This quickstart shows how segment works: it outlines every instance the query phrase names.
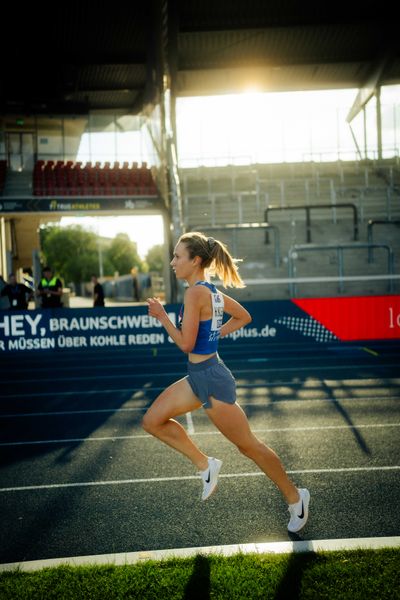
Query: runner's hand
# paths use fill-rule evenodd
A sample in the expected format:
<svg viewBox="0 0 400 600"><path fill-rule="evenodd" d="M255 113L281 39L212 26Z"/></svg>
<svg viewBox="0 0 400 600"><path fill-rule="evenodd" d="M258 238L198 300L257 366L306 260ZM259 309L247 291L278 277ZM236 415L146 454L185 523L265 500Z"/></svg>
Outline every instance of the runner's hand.
<svg viewBox="0 0 400 600"><path fill-rule="evenodd" d="M165 310L159 299L160 298L152 297L154 298L149 298L147 299L148 307L148 312L149 316L155 317L159 320L161 320L166 314Z"/></svg>

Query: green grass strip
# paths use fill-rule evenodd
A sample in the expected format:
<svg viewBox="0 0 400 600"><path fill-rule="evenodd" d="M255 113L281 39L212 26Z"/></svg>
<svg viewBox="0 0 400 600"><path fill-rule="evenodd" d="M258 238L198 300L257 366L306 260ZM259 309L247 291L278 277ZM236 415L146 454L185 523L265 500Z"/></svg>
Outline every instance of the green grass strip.
<svg viewBox="0 0 400 600"><path fill-rule="evenodd" d="M0 598L10 600L56 600L138 599L142 600L223 599L267 600L272 599L337 600L392 600L400 598L400 550L388 548L379 550L362 550L274 555L268 554L240 554L228 557L213 555L199 555L194 558L153 561L121 566L61 566L32 572L12 571L0 573Z"/></svg>

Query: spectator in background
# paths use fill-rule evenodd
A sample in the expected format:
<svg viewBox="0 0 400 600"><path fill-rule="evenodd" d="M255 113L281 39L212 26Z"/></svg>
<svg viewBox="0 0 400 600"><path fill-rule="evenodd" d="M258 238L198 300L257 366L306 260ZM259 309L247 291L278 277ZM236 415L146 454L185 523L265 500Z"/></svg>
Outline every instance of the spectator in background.
<svg viewBox="0 0 400 600"><path fill-rule="evenodd" d="M105 306L104 297L104 291L102 285L100 284L96 275L92 275L91 280L93 284L93 307L103 307Z"/></svg>
<svg viewBox="0 0 400 600"><path fill-rule="evenodd" d="M138 271L136 267L132 267L131 271L133 286L133 300L137 302L141 301L140 300L140 294L138 276Z"/></svg>
<svg viewBox="0 0 400 600"><path fill-rule="evenodd" d="M151 275L149 273L145 273L143 276L141 284L142 294L142 300L148 300L146 299L153 296Z"/></svg>
<svg viewBox="0 0 400 600"><path fill-rule="evenodd" d="M29 300L32 298L33 294L32 290L23 284L18 283L14 274L12 272L9 277L9 281L7 285L5 285L1 291L1 297L8 297L9 305L9 310L16 310L27 309Z"/></svg>
<svg viewBox="0 0 400 600"><path fill-rule="evenodd" d="M25 285L33 291L34 291L34 281L32 269L29 267L24 267L22 270L23 273L22 278L22 283Z"/></svg>
<svg viewBox="0 0 400 600"><path fill-rule="evenodd" d="M6 297L2 297L1 293L4 288L7 284L4 280L4 279L1 274L0 277L0 310L5 309L7 309L9 305L8 299Z"/></svg>
<svg viewBox="0 0 400 600"><path fill-rule="evenodd" d="M63 292L63 286L60 279L53 275L52 269L47 266L43 270L43 275L38 287L37 295L41 297L42 303L42 308L58 308L63 306L61 299Z"/></svg>

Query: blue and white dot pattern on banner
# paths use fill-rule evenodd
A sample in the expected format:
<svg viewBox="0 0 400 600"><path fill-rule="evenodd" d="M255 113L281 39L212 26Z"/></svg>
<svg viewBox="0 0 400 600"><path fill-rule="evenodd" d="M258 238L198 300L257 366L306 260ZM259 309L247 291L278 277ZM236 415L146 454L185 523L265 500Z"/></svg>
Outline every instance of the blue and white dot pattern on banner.
<svg viewBox="0 0 400 600"><path fill-rule="evenodd" d="M327 342L337 340L337 337L314 319L310 317L301 318L299 317L283 317L274 319L274 323L281 324L293 331L297 331L308 337L314 338L318 342Z"/></svg>

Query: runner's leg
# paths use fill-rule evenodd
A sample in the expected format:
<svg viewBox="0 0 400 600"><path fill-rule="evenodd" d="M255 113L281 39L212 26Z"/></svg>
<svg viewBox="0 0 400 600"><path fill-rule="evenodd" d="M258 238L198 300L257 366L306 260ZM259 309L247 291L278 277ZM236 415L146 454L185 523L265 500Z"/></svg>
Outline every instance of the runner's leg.
<svg viewBox="0 0 400 600"><path fill-rule="evenodd" d="M230 404L211 398L212 404L212 408L206 410L207 414L212 422L227 439L237 446L240 452L254 461L259 467L277 486L289 504L297 502L299 498L299 494L296 487L289 478L279 458L273 450L267 446L252 433L246 416L241 407L237 403Z"/></svg>
<svg viewBox="0 0 400 600"><path fill-rule="evenodd" d="M208 456L202 452L188 435L185 429L173 418L178 416L200 408L202 404L192 390L186 378L183 378L165 389L158 397L146 412L143 419L143 427L146 431L181 453L188 457L197 468L202 471L208 468Z"/></svg>

